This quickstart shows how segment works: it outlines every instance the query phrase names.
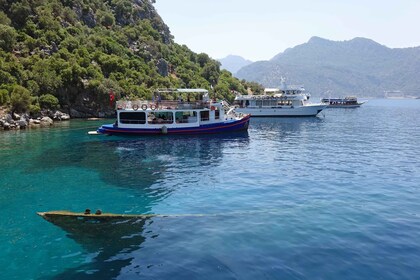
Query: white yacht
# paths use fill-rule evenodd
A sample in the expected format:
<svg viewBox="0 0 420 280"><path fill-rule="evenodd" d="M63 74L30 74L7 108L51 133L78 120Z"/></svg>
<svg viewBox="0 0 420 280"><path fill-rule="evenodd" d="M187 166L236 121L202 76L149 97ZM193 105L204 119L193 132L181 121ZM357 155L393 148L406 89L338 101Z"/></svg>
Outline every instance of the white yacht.
<svg viewBox="0 0 420 280"><path fill-rule="evenodd" d="M328 106L327 104L319 103L313 103L309 102L310 94L305 92L305 89L301 86L289 86L285 83L285 79L282 77L281 88L266 88L263 95L244 95L238 94L235 98L234 104L238 113L251 114L251 117L292 117L315 116Z"/></svg>

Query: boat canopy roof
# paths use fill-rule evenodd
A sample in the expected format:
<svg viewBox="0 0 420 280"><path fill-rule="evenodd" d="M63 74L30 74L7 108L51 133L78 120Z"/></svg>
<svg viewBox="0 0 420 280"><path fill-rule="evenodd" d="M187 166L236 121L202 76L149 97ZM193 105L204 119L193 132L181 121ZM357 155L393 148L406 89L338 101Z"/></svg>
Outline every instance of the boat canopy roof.
<svg viewBox="0 0 420 280"><path fill-rule="evenodd" d="M357 97L353 96L347 96L343 98L322 98L322 100L340 101L342 100L343 101L353 100L357 100Z"/></svg>
<svg viewBox="0 0 420 280"><path fill-rule="evenodd" d="M157 89L156 92L159 93L208 93L208 90L199 88L195 89L189 89L185 88L173 89L167 88L169 89Z"/></svg>
<svg viewBox="0 0 420 280"><path fill-rule="evenodd" d="M264 91L264 92L268 93L266 92L278 92L281 90L278 88L265 88Z"/></svg>

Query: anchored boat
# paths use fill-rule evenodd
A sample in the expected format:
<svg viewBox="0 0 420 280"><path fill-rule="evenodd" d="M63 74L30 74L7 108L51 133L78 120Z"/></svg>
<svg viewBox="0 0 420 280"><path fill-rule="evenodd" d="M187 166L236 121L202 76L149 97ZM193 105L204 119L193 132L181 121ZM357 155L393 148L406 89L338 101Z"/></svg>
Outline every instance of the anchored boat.
<svg viewBox="0 0 420 280"><path fill-rule="evenodd" d="M326 104L319 103L317 104L309 102L310 94L305 92L304 88L300 86L289 86L285 83L285 79L282 78L281 88L266 88L263 95L245 95L237 94L234 103L237 107L235 111L247 114L251 114L252 117L292 117L315 116L321 112L322 110L326 108Z"/></svg>
<svg viewBox="0 0 420 280"><path fill-rule="evenodd" d="M96 131L101 134L116 135L151 135L174 134L202 134L228 132L244 130L248 130L250 115L236 112L234 107L223 101L210 100L208 91L204 89L162 89L156 91L151 101L131 100L120 101L116 102L117 120L114 124L103 125Z"/></svg>
<svg viewBox="0 0 420 280"><path fill-rule="evenodd" d="M349 97L341 98L324 98L320 101L328 105L328 108L355 108L359 107L367 101L358 102L357 97L351 96L347 96Z"/></svg>

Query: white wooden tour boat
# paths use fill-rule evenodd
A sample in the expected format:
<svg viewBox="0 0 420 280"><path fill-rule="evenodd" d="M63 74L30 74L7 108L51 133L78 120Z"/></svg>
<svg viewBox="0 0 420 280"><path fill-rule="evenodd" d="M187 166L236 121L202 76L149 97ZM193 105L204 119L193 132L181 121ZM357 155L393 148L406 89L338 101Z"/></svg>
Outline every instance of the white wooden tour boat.
<svg viewBox="0 0 420 280"><path fill-rule="evenodd" d="M115 135L155 135L178 134L202 134L217 133L247 130L249 123L250 115L236 112L234 107L229 105L224 101L218 101L210 99L208 90L204 89L162 89L156 91L151 101L133 100L121 100L116 102L117 120L114 124L109 124L103 125L96 131L100 134Z"/></svg>

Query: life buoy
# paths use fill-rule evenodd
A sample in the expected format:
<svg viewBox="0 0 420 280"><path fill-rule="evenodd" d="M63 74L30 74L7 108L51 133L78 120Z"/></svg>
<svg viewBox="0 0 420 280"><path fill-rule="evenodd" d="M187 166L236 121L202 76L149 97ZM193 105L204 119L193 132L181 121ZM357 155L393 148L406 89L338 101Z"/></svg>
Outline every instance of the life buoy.
<svg viewBox="0 0 420 280"><path fill-rule="evenodd" d="M151 110L155 110L156 109L156 105L151 104L153 105L150 106Z"/></svg>
<svg viewBox="0 0 420 280"><path fill-rule="evenodd" d="M132 106L132 107L134 111L137 111L139 109L139 105L135 104Z"/></svg>
<svg viewBox="0 0 420 280"><path fill-rule="evenodd" d="M211 111L215 111L215 106L212 106L210 107Z"/></svg>
<svg viewBox="0 0 420 280"><path fill-rule="evenodd" d="M142 110L147 110L147 106L148 105L144 104L141 106Z"/></svg>

